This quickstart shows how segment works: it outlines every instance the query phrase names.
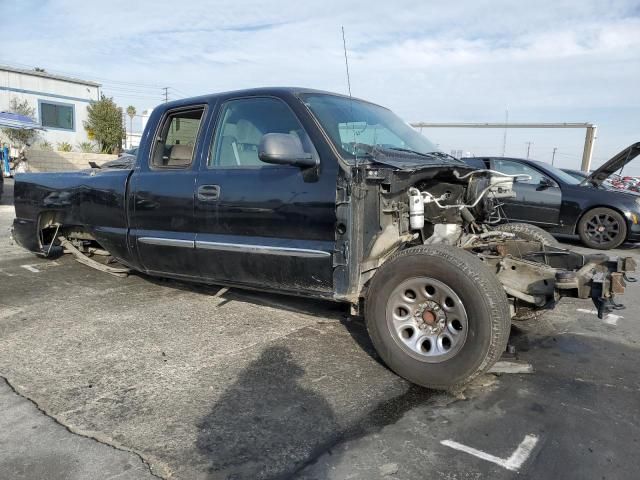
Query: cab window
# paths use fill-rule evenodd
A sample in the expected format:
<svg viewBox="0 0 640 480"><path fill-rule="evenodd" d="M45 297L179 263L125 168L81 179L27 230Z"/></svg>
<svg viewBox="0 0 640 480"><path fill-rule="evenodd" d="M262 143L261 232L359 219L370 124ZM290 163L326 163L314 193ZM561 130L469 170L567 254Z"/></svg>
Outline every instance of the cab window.
<svg viewBox="0 0 640 480"><path fill-rule="evenodd" d="M184 110L168 114L165 118L155 143L154 150L151 159L151 164L153 168L169 168L173 169L186 168L192 164L201 122L204 111L204 107L194 109Z"/></svg>
<svg viewBox="0 0 640 480"><path fill-rule="evenodd" d="M299 142L305 152L315 154L311 141L296 117L287 105L281 100L274 98L247 98L228 101L224 104L220 115L216 135L211 147L207 166L214 168L257 168L268 165L260 160L258 156L259 145L263 135L270 133L279 133L291 135Z"/></svg>

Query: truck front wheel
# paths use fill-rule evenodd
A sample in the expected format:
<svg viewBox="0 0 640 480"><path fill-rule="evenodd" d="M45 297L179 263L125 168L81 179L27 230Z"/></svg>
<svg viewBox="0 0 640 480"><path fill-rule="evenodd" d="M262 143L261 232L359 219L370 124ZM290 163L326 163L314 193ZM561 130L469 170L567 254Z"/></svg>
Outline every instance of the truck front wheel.
<svg viewBox="0 0 640 480"><path fill-rule="evenodd" d="M377 351L387 366L399 375L416 384L435 389L451 389L460 387L487 370L496 362L506 347L510 329L510 314L506 296L500 283L486 265L473 255L461 249L443 245L426 245L408 249L397 253L382 265L372 280L365 303L365 319L370 336Z"/></svg>

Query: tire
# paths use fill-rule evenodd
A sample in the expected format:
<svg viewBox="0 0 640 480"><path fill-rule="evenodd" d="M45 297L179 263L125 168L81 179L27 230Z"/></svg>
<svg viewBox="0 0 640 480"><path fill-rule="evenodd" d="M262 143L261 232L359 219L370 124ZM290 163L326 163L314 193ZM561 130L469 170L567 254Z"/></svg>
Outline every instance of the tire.
<svg viewBox="0 0 640 480"><path fill-rule="evenodd" d="M442 245L423 245L396 253L380 267L370 283L365 303L365 320L370 337L378 353L389 368L402 377L421 386L437 389L457 389L489 369L498 359L506 348L510 330L510 314L507 299L501 284L485 264L472 254L458 248ZM407 308L406 322L395 319L403 316L402 308ZM414 298L408 293L413 290Z"/></svg>
<svg viewBox="0 0 640 480"><path fill-rule="evenodd" d="M578 224L578 234L583 244L588 247L595 249L606 250L618 247L626 240L627 234L627 225L623 216L616 211L609 208L599 207L588 211L582 216Z"/></svg>
<svg viewBox="0 0 640 480"><path fill-rule="evenodd" d="M496 226L495 230L503 231L515 234L519 238L525 240L542 242L541 243L548 246L559 246L559 242L547 231L537 226L526 223L507 223Z"/></svg>
<svg viewBox="0 0 640 480"><path fill-rule="evenodd" d="M42 257L47 259L54 260L60 257L64 254L64 247L57 245L43 245L41 252L37 254Z"/></svg>

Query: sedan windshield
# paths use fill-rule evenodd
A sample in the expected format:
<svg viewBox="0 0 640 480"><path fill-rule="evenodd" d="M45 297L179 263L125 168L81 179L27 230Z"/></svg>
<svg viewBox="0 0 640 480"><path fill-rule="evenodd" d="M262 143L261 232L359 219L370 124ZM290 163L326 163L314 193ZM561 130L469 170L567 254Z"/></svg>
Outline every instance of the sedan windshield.
<svg viewBox="0 0 640 480"><path fill-rule="evenodd" d="M421 155L437 152L437 147L425 137L410 126L389 110L380 106L359 100L327 94L306 94L301 96L303 101L316 117L340 152L347 158L368 155L373 155L380 150L392 150L412 154Z"/></svg>
<svg viewBox="0 0 640 480"><path fill-rule="evenodd" d="M549 171L555 176L563 183L573 185L578 185L586 178L586 174L581 180L572 175L556 167L543 162L536 162L543 165L545 169Z"/></svg>

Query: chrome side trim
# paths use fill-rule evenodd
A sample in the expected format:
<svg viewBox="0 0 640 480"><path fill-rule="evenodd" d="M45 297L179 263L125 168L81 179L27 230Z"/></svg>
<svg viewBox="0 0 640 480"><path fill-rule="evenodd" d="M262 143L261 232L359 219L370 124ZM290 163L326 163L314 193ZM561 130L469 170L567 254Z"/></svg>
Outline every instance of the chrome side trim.
<svg viewBox="0 0 640 480"><path fill-rule="evenodd" d="M139 237L138 240L141 243L152 245L167 246L179 247L188 248L195 248L195 242L192 240L172 239L168 238L148 237Z"/></svg>
<svg viewBox="0 0 640 480"><path fill-rule="evenodd" d="M332 254L328 252L318 250L288 247L281 247L261 245L241 244L235 244L218 242L202 241L195 241L196 248L211 250L260 254L292 256L310 258L319 258L328 257Z"/></svg>

